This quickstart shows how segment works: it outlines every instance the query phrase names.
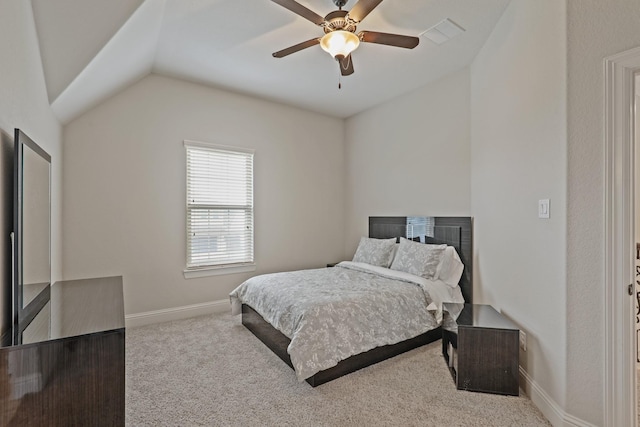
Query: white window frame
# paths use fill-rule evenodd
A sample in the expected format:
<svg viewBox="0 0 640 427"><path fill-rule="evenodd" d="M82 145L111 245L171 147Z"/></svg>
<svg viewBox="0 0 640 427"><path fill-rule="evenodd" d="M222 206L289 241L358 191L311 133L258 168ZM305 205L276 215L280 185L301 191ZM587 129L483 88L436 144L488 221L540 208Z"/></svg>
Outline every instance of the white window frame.
<svg viewBox="0 0 640 427"><path fill-rule="evenodd" d="M253 271L256 269L255 260L254 227L253 229L254 213L253 190L253 156L255 151L250 149L196 141L184 140L185 152L186 179L185 186L186 193L185 202L185 242L186 246L184 275L187 279L214 275L229 274ZM249 155L251 159L251 165L250 176L248 177L251 193L249 204L240 206L230 205L221 205L191 204L188 199L190 181L189 178L188 149L216 152L226 152L238 154ZM189 262L191 258L190 250L189 229L191 211L195 209L207 208L208 205L212 209L242 209L250 213L250 245L251 243L250 256L245 261L228 263L192 264Z"/></svg>

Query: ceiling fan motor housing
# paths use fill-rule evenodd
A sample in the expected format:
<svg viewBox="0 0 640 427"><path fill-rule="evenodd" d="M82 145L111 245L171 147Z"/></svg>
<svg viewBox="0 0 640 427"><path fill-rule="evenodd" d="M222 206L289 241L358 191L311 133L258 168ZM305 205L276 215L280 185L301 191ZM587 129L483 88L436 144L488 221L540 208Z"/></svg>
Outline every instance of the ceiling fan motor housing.
<svg viewBox="0 0 640 427"><path fill-rule="evenodd" d="M349 12L341 10L337 10L332 12L331 12L325 16L325 25L323 25L323 29L325 33L329 33L333 31L339 30L348 31L353 33L356 31L356 27L357 23L353 20L347 16Z"/></svg>

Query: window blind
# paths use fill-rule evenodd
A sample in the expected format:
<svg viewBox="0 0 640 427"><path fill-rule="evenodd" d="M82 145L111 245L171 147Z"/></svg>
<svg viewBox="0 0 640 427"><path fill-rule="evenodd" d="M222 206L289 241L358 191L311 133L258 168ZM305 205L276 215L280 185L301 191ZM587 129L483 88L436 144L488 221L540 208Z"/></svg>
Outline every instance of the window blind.
<svg viewBox="0 0 640 427"><path fill-rule="evenodd" d="M196 268L254 263L253 214L253 151L185 141L186 152L187 188L187 268Z"/></svg>

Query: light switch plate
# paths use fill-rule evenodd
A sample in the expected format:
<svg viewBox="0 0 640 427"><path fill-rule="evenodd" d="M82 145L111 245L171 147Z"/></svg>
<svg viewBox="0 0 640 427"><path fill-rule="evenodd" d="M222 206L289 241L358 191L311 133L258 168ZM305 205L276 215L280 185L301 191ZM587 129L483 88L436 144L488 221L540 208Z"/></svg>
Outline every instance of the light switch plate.
<svg viewBox="0 0 640 427"><path fill-rule="evenodd" d="M550 203L549 199L541 199L543 200L539 200L538 209L538 217L541 218L546 219L550 218Z"/></svg>

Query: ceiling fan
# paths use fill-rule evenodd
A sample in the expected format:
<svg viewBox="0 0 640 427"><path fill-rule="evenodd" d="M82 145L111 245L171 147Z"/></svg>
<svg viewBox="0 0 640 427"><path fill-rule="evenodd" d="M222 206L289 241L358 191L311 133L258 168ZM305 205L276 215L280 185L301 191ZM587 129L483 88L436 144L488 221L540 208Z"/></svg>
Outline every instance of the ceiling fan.
<svg viewBox="0 0 640 427"><path fill-rule="evenodd" d="M321 27L325 33L323 37L314 38L273 53L274 57L281 58L304 49L320 44L322 48L339 62L341 75L346 76L354 73L353 62L350 54L358 47L360 42L374 43L411 49L418 45L420 40L416 37L369 31L361 31L356 34L356 27L372 10L380 4L383 0L359 0L349 11L341 10L348 0L332 0L338 9L322 17L294 0L271 0Z"/></svg>

